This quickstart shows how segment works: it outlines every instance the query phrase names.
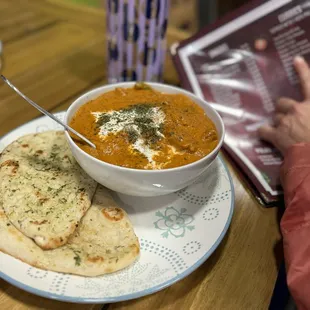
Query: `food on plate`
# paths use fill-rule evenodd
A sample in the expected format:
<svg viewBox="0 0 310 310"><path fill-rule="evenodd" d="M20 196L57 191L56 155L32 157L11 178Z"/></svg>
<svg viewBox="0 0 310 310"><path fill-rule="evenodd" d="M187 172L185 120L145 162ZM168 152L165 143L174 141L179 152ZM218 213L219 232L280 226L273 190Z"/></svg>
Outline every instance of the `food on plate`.
<svg viewBox="0 0 310 310"><path fill-rule="evenodd" d="M76 112L70 122L72 127L96 144L96 150L90 147L79 140L75 139L78 146L91 155L105 162L123 167L141 169L164 169L182 166L197 161L211 152L218 144L218 135L214 124L205 113L203 109L188 97L182 94L167 94L156 91L146 84L138 83L132 88L117 88L112 91L105 93L81 106Z"/></svg>
<svg viewBox="0 0 310 310"><path fill-rule="evenodd" d="M43 249L54 249L67 243L69 237L75 230L81 219L90 206L92 198L96 189L97 183L86 174L77 163L72 154L68 145L63 131L50 131L42 133L32 134L19 138L4 150L0 158L0 182L1 198L4 211L10 222L22 233L30 238Z"/></svg>
<svg viewBox="0 0 310 310"><path fill-rule="evenodd" d="M9 220L0 203L0 250L33 266L48 270L86 276L97 276L117 271L130 265L138 258L140 251L139 241L134 232L133 227L125 211L119 208L105 188L99 186L94 196L93 203L85 215L80 222L73 235L69 238L67 243L63 246L52 250L43 250L14 226Z"/></svg>

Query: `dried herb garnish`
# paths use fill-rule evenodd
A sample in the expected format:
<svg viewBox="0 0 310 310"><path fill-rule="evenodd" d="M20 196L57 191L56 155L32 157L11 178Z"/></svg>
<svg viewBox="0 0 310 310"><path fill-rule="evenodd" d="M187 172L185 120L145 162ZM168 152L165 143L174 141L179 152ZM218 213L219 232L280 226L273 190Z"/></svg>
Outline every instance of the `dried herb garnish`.
<svg viewBox="0 0 310 310"><path fill-rule="evenodd" d="M54 160L55 159L56 159L59 154L60 150L61 150L59 145L55 144L53 144L51 150L50 158Z"/></svg>
<svg viewBox="0 0 310 310"><path fill-rule="evenodd" d="M131 129L126 129L127 134L129 142L133 144L134 143L136 142L138 138L138 134L135 130Z"/></svg>
<svg viewBox="0 0 310 310"><path fill-rule="evenodd" d="M50 157L53 161L57 156L58 154L54 152L51 152Z"/></svg>
<svg viewBox="0 0 310 310"><path fill-rule="evenodd" d="M97 123L97 126L101 126L104 125L104 124L109 122L111 117L109 114L105 113L106 114L101 114L98 119L96 123Z"/></svg>
<svg viewBox="0 0 310 310"><path fill-rule="evenodd" d="M63 190L63 188L67 186L67 184L65 184L59 187L59 188L55 190L54 194L57 195Z"/></svg>
<svg viewBox="0 0 310 310"><path fill-rule="evenodd" d="M81 257L77 254L75 253L76 256L74 256L75 264L75 265L80 266L81 262Z"/></svg>
<svg viewBox="0 0 310 310"><path fill-rule="evenodd" d="M140 126L141 130L141 134L144 139L146 143L146 144L150 144L155 143L160 139L160 137L157 132L158 130L157 128L150 126L144 125L146 124L141 124Z"/></svg>
<svg viewBox="0 0 310 310"><path fill-rule="evenodd" d="M162 135L163 129L163 124L156 124L153 119L154 115L154 109L158 104L148 102L150 103L144 103L134 104L130 106L112 113L110 112L100 114L98 118L96 123L98 127L105 125L106 132L113 132L114 126L119 124L122 126L122 130L127 133L128 141L133 144L137 141L139 137L143 138L147 145L156 143L160 139ZM143 87L145 86L139 85L136 87Z"/></svg>
<svg viewBox="0 0 310 310"><path fill-rule="evenodd" d="M138 117L134 119L134 123L138 125L140 124L146 126L144 125L150 124L154 121L151 118L147 117Z"/></svg>
<svg viewBox="0 0 310 310"><path fill-rule="evenodd" d="M128 107L120 111L123 112L133 112L137 114L144 115L150 112L151 109L154 108L155 104L153 103L139 103L141 104L137 104L131 105Z"/></svg>

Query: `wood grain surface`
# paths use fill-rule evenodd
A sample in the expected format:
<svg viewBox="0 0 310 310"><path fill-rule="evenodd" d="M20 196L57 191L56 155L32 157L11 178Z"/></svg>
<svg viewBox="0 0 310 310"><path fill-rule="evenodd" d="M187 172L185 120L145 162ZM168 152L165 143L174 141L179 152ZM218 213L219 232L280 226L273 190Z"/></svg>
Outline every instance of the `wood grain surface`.
<svg viewBox="0 0 310 310"><path fill-rule="evenodd" d="M0 38L4 43L4 67L2 72L32 99L50 111L58 111L65 110L73 100L86 91L106 83L105 11L68 4L61 0L0 0ZM235 168L226 161L233 176L235 189L235 209L231 226L225 238L214 254L199 268L188 277L160 292L140 299L116 304L105 305L105 309L147 310L160 309L192 310L207 309L218 310L267 309L275 281L279 262L282 258L278 220L278 212L276 208L267 209L260 206L247 190L247 186L237 176ZM101 309L102 305L78 305L49 300L29 294L0 279L0 310L37 309ZM0 83L0 137L20 125L40 115L37 111L12 92L7 86ZM178 85L179 81L170 58L168 56L165 69L165 83ZM186 38L189 34L170 27L168 31L168 45Z"/></svg>

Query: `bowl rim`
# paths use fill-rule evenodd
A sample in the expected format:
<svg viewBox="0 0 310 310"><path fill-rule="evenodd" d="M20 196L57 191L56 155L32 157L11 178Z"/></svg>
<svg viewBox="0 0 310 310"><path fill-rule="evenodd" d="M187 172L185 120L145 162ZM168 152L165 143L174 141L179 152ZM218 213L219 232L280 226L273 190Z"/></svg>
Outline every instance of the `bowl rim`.
<svg viewBox="0 0 310 310"><path fill-rule="evenodd" d="M154 174L166 172L173 172L185 170L197 166L203 162L207 160L218 153L222 146L224 142L225 132L225 127L222 119L218 112L205 100L190 92L179 87L162 83L150 82L144 82L150 86L159 87L165 87L176 90L178 92L187 95L191 98L192 97L201 102L205 105L209 107L216 116L218 118L222 132L220 139L217 145L210 153L196 161L185 165L171 168L159 169L140 169L124 167L109 163L98 159L89 154L82 149L78 147L71 137L67 130L65 130L65 134L71 145L89 159L92 160L101 165L129 172L135 172L141 174ZM70 105L66 112L65 117L65 124L69 125L68 118L72 110L81 100L95 92L109 88L110 88L110 92L117 87L119 87L135 85L138 82L123 82L103 85L93 89L83 94L76 99ZM98 94L98 98L99 96L102 94Z"/></svg>

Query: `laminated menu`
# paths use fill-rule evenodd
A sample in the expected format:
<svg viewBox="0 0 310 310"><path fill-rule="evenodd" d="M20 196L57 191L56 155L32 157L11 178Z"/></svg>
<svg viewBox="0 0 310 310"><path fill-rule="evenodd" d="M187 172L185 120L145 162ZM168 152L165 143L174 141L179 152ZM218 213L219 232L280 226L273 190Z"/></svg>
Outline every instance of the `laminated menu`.
<svg viewBox="0 0 310 310"><path fill-rule="evenodd" d="M244 175L251 185L253 190L264 204L272 204L282 199L282 191L279 179L279 175L282 158L275 148L259 139L257 135L257 130L263 123L272 122L277 98L285 96L298 100L302 100L302 95L299 79L293 67L293 56L300 55L310 62L310 14L310 1L300 0L275 0L261 1L252 2L204 29L194 36L173 46L171 50L176 67L183 87L206 99L221 115L225 123L226 133L224 148L231 156L242 171Z"/></svg>

